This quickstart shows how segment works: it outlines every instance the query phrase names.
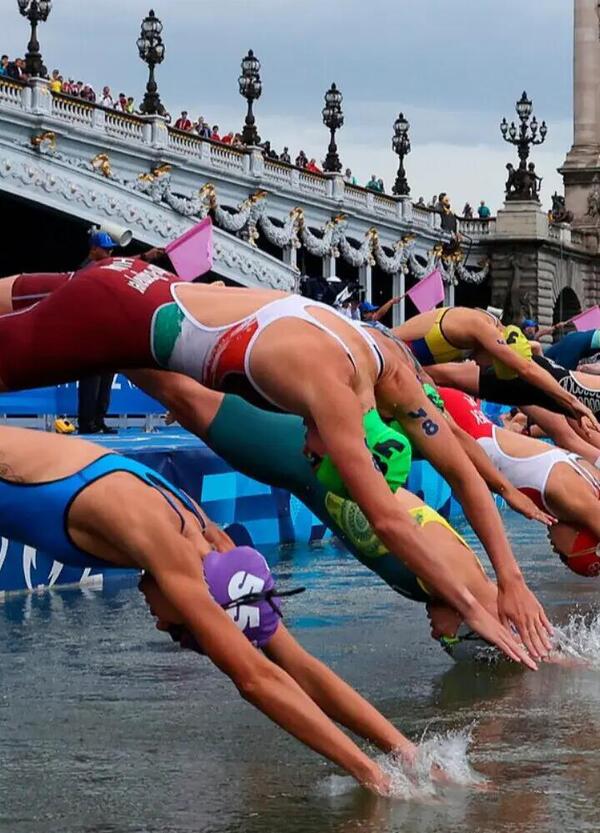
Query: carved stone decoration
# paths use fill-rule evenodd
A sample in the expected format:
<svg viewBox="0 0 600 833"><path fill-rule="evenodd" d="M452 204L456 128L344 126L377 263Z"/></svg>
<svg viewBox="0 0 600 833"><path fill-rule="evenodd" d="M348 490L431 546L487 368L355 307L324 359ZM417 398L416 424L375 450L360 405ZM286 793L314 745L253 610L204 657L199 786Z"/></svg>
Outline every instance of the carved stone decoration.
<svg viewBox="0 0 600 833"><path fill-rule="evenodd" d="M63 163L57 159L58 154L52 154L52 165L40 160L15 160L8 156L0 157L0 190L15 193L65 212L96 222L109 218L135 230L136 237L156 245L163 245L181 235L190 228L190 220L174 212L165 200L157 204L152 194L132 187L132 182L105 179L89 162ZM215 234L214 251L215 263L226 274L259 285L291 291L294 279L292 271L265 255L245 247L243 243L220 232Z"/></svg>
<svg viewBox="0 0 600 833"><path fill-rule="evenodd" d="M597 222L600 222L600 182L596 173L592 181L593 188L588 197L588 208L586 212L586 216L590 217Z"/></svg>
<svg viewBox="0 0 600 833"><path fill-rule="evenodd" d="M93 157L90 163L92 168L106 178L109 179L113 178L112 170L109 158L106 153L99 153Z"/></svg>
<svg viewBox="0 0 600 833"><path fill-rule="evenodd" d="M52 150L56 150L57 141L56 134L51 131L45 131L35 136L32 136L30 142L32 147L36 150L41 150L43 146Z"/></svg>

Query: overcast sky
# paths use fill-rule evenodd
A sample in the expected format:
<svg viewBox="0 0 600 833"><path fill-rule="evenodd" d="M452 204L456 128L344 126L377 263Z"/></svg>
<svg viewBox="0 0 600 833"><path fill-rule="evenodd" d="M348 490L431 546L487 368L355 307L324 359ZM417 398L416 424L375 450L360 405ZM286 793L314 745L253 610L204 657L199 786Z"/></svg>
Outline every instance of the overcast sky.
<svg viewBox="0 0 600 833"><path fill-rule="evenodd" d="M514 149L502 141L498 126L503 115L513 119L515 102L525 88L534 102L534 113L550 127L545 145L531 156L543 181L543 198L547 206L552 192L563 185L555 169L563 162L572 140L572 0L345 0L156 0L154 10L164 23L165 61L158 71L159 90L174 119L182 108L219 125L222 132L241 129L245 105L236 88L240 59L252 47L262 63L263 94L255 109L262 139L269 138L277 151L287 144L293 156L300 147L321 161L329 138L320 118L324 92L334 80L344 94L345 124L337 139L343 164L350 167L363 185L373 172L382 177L389 192L393 183L397 162L390 145L393 121L401 109L411 123L412 152L405 162L414 200L447 190L457 211L484 198L494 210L501 206L506 162L516 160ZM139 101L145 87L146 69L138 57L135 43L142 17L149 11L149 0L55 0L49 20L40 27L40 40L46 66L97 88L108 83L115 94L122 90ZM29 25L18 13L16 0L2 0L2 49L13 56L24 53Z"/></svg>

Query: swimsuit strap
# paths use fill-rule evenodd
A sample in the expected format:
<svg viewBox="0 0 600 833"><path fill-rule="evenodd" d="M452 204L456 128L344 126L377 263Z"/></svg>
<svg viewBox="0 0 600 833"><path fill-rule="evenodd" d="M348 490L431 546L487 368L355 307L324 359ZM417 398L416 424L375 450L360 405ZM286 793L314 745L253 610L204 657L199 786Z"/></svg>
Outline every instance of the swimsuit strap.
<svg viewBox="0 0 600 833"><path fill-rule="evenodd" d="M582 459L579 455L572 453L567 454L569 462L572 466L580 475L594 490L597 496L600 495L600 480L591 473L583 466L581 464Z"/></svg>
<svg viewBox="0 0 600 833"><path fill-rule="evenodd" d="M86 486L110 474L121 472L132 474L160 494L179 517L182 531L185 525L185 520L174 499L179 500L187 510L193 514L200 524L202 531L206 530L206 522L187 493L176 487L156 471L140 462L116 453L108 453L82 469L79 473Z"/></svg>

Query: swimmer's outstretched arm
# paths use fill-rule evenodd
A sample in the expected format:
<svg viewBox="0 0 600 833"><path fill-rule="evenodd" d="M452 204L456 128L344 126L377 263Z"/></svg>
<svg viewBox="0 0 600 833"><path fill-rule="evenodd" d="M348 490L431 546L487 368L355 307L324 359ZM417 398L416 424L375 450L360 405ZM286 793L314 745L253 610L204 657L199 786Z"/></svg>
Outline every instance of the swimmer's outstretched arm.
<svg viewBox="0 0 600 833"><path fill-rule="evenodd" d="M386 400L397 402L393 414L403 426L407 434L423 455L445 478L456 493L468 519L491 559L498 581L498 610L501 622L514 624L527 648L536 659L545 656L551 648L549 639L552 629L541 605L527 586L509 543L497 508L483 480L459 444L446 421L434 407L414 378L396 366L381 384ZM413 568L419 576L419 569Z"/></svg>
<svg viewBox="0 0 600 833"><path fill-rule="evenodd" d="M482 627L492 634L490 641L498 645L510 657L524 662L533 669L535 665L505 628L499 627L464 585L457 582L453 573L440 555L429 550L422 531L406 511L399 507L384 478L375 468L364 441L361 405L351 388L333 375L326 386L328 397L324 397L308 381L305 391L311 414L320 435L349 492L364 513L383 544L455 608L472 629L483 635ZM492 524L488 535L505 535L495 506L484 484L473 469L497 519L497 524ZM522 638L528 648L531 643L533 653L538 654L535 641L526 633ZM533 595L529 592L523 582L523 586L537 610L541 610ZM524 617L515 612L516 622L522 625ZM456 443L447 427L451 441Z"/></svg>
<svg viewBox="0 0 600 833"><path fill-rule="evenodd" d="M575 396L564 389L548 372L533 361L527 360L513 351L495 327L486 325L481 327L477 335L477 341L486 352L514 371L520 378L542 390L551 397L570 414L579 420L584 428L599 429L598 422L590 409L578 400Z"/></svg>
<svg viewBox="0 0 600 833"><path fill-rule="evenodd" d="M594 465L598 463L600 456L600 435L596 432L582 436L583 432L574 420L570 421L562 415L551 412L539 406L524 406L520 409L541 429L543 433L551 438L557 446L579 455Z"/></svg>
<svg viewBox="0 0 600 833"><path fill-rule="evenodd" d="M555 518L538 508L533 501L514 487L494 465L476 440L457 425L450 415L446 413L446 419L459 443L491 491L503 497L511 508L527 518L532 519L549 526L556 522Z"/></svg>
<svg viewBox="0 0 600 833"><path fill-rule="evenodd" d="M370 742L386 753L396 751L408 762L414 760L416 750L415 746L369 703L328 667L306 651L302 647L281 624L272 638L263 650L267 655L290 675L330 718Z"/></svg>
<svg viewBox="0 0 600 833"><path fill-rule="evenodd" d="M182 536L173 534L172 528L154 520L152 512L146 514L143 523L130 532L128 546L137 553L140 566L149 571L168 601L174 606L205 653L234 683L243 698L262 711L276 723L312 749L340 766L366 787L383 794L387 788L387 779L376 763L361 751L319 708L287 672L269 660L252 646L226 613L213 599L206 586L197 547Z"/></svg>

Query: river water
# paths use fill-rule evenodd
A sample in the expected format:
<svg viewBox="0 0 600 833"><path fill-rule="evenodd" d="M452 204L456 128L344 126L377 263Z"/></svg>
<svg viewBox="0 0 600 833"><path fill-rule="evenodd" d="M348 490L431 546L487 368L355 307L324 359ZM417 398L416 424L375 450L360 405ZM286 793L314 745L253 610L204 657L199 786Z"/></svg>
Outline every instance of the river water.
<svg viewBox="0 0 600 833"><path fill-rule="evenodd" d="M424 610L400 598L332 544L321 549L273 552L269 555L281 588L305 584L310 591L287 602L285 620L304 645L339 671L412 738L425 737L426 748L441 757L464 785L441 790L421 789L389 801L370 797L239 699L232 685L202 658L178 649L154 629L142 599L130 580L99 590L68 590L10 598L0 605L0 833L191 833L196 830L211 833L359 833L452 833L466 830L484 833L557 833L600 830L600 627L592 620L599 597L596 580L584 580L568 572L549 551L542 528L511 516L508 528L527 575L555 622L568 626L571 650L591 661L586 667L564 668L547 665L535 675L504 663L455 665L430 638Z"/></svg>

